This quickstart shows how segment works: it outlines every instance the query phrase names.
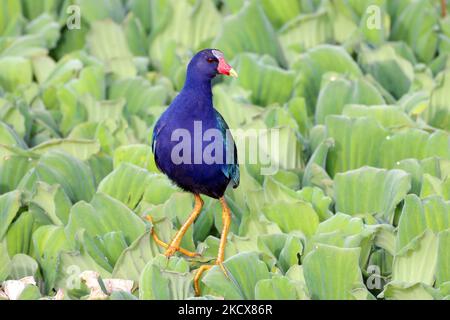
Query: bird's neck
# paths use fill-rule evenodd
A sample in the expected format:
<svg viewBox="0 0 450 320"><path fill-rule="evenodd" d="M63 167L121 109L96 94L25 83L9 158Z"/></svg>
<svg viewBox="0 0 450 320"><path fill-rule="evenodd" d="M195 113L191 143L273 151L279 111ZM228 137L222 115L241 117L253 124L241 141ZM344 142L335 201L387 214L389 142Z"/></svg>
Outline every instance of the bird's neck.
<svg viewBox="0 0 450 320"><path fill-rule="evenodd" d="M186 77L185 85L182 90L183 94L194 95L198 99L204 100L205 103L212 106L212 97L211 78L207 77L201 77L198 75L193 76L188 73Z"/></svg>

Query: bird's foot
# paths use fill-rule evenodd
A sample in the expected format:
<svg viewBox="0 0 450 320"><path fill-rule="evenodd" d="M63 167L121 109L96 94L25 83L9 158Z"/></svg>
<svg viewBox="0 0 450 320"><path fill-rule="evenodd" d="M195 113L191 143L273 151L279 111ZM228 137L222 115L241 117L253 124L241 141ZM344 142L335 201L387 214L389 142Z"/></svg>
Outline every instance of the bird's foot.
<svg viewBox="0 0 450 320"><path fill-rule="evenodd" d="M200 254L196 252L189 251L178 246L172 246L166 243L159 239L154 230L154 228L151 229L151 234L154 240L157 244L167 250L164 253L166 257L170 257L171 256L177 251L184 255L188 256L189 257L195 257L200 256ZM146 220L152 223L153 223L153 221L152 217L148 215L147 217L146 215Z"/></svg>
<svg viewBox="0 0 450 320"><path fill-rule="evenodd" d="M200 296L201 292L200 291L200 286L199 282L201 277L204 272L209 270L210 269L215 265L218 265L221 269L225 276L229 279L228 274L222 261L215 261L217 262L213 265L202 265L197 271L194 277L194 286L195 294L196 296Z"/></svg>
<svg viewBox="0 0 450 320"><path fill-rule="evenodd" d="M166 248L166 250L164 254L166 257L170 257L174 254L175 254L176 251L183 250L179 247L170 245Z"/></svg>

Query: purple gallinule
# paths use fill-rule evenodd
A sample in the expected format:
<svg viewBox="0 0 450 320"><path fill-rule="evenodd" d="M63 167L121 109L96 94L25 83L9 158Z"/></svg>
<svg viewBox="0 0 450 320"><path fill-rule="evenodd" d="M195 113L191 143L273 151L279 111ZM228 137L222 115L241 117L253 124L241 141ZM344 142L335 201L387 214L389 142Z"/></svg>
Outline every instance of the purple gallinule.
<svg viewBox="0 0 450 320"><path fill-rule="evenodd" d="M154 127L152 145L155 161L158 168L183 190L193 193L195 201L194 209L169 244L163 242L152 232L154 238L158 244L166 248L165 254L168 258L177 251L188 256L194 256L198 254L179 248L183 236L201 212L204 201L200 198L201 194L220 200L222 211L223 225L216 264L225 272L223 265L225 245L231 222L231 212L224 198L225 191L230 184L235 188L239 185L239 170L236 147L225 120L213 106L211 82L214 77L219 74L237 77L237 74L225 60L222 52L215 49L206 49L197 53L191 60L187 68L186 80L183 88L170 105L161 116ZM202 265L197 272L194 280L195 292L199 294L199 280L202 273L209 269L212 265Z"/></svg>

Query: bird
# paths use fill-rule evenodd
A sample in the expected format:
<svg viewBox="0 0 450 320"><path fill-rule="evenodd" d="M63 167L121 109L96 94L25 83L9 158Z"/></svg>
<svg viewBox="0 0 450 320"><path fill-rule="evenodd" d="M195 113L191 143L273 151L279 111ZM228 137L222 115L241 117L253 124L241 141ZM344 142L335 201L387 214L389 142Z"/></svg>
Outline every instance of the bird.
<svg viewBox="0 0 450 320"><path fill-rule="evenodd" d="M225 60L223 52L217 49L204 49L195 54L187 65L185 82L183 88L159 118L154 127L152 138L152 149L156 166L162 172L173 182L183 190L193 194L195 202L194 207L188 218L174 236L170 243L166 243L160 240L154 231L152 233L154 241L166 249L164 255L168 258L177 252L192 257L199 255L179 247L185 233L199 215L204 203L201 197L203 195L219 200L222 208L222 218L223 224L217 258L215 262L223 271L226 276L226 271L223 265L227 238L231 222L231 211L223 195L228 187L238 188L240 178L236 144L226 122L220 113L213 107L212 80L218 75L237 77L237 73ZM203 273L214 265L201 265L194 277L194 287L196 295L200 295L199 281ZM152 221L149 215L148 220Z"/></svg>

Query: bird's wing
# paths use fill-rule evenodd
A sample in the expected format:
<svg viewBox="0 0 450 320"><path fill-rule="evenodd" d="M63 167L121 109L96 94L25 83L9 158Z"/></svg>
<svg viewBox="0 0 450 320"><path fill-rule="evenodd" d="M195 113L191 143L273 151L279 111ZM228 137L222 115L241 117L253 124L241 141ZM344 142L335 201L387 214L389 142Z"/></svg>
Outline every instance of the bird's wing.
<svg viewBox="0 0 450 320"><path fill-rule="evenodd" d="M215 111L216 116L218 123L219 129L221 130L225 144L226 148L226 154L232 151L234 156L233 159L233 163L225 163L222 167L222 171L226 177L231 179L234 188L238 187L240 180L240 174L238 162L237 149L231 134L227 134L227 130L230 130L227 124L220 113L216 109Z"/></svg>
<svg viewBox="0 0 450 320"><path fill-rule="evenodd" d="M155 162L156 165L159 170L162 171L158 163L158 157L156 151L156 145L158 136L162 129L165 125L160 119L156 124L153 131L151 147L152 147L152 151L154 156Z"/></svg>

